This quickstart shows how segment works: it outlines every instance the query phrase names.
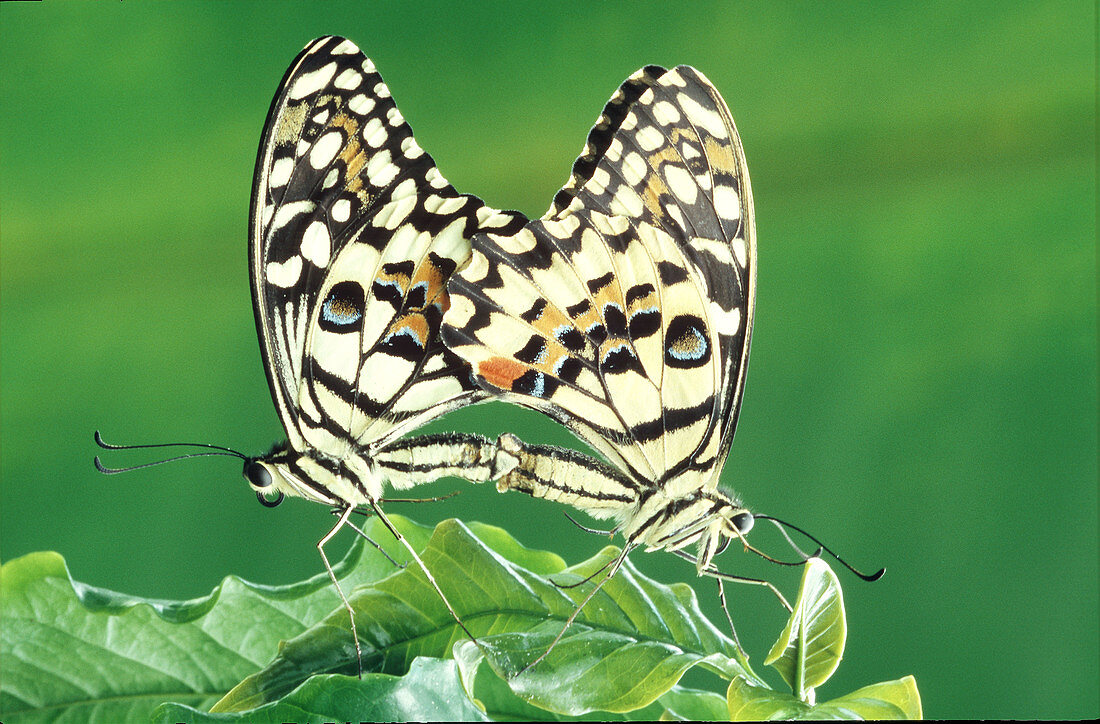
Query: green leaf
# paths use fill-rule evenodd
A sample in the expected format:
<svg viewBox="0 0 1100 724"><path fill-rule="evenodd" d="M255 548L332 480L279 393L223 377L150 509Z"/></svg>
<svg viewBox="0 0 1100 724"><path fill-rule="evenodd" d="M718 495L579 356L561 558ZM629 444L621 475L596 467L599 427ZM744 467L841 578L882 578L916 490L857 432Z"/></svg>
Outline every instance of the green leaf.
<svg viewBox="0 0 1100 724"><path fill-rule="evenodd" d="M68 719L76 721L147 720L155 707L168 699L200 708L210 706L238 681L270 660L280 640L303 632L330 612L339 602L326 573L287 587L267 587L228 577L206 597L179 602L137 598L73 581L60 555L42 551L7 562L0 569L0 657L4 665L0 685L0 714L5 722ZM335 570L345 588L388 574L395 567L377 551L358 542Z"/></svg>
<svg viewBox="0 0 1100 724"><path fill-rule="evenodd" d="M647 706L669 691L689 668L701 665L727 678L740 675L759 680L735 657L739 655L731 641L701 614L693 591L683 583L667 587L644 577L628 561L583 609L574 623L547 657L535 666L526 668L543 655L594 584L586 581L620 553L611 546L598 555L553 577L558 584L585 583L571 588L551 585L540 579L527 579L532 611L524 625L511 625L506 633L482 636L478 644L461 642L454 651L468 689L484 659L520 697L550 712L576 717L590 711L625 712Z"/></svg>
<svg viewBox="0 0 1100 724"><path fill-rule="evenodd" d="M684 720L707 721L725 718L726 704L725 698L714 692L690 689L675 685L655 702L640 708L624 712L591 711L577 716L569 716L552 712L539 708L519 697L509 686L508 682L500 677L488 666L480 666L473 669L473 680L469 682L468 687L479 706L495 721L551 720L556 721L590 720L597 721L649 721L671 717Z"/></svg>
<svg viewBox="0 0 1100 724"><path fill-rule="evenodd" d="M181 602L140 599L74 582L57 553L32 554L0 566L0 653L4 665L0 688L0 715L4 722L55 720L95 721L146 720L154 713L162 721L425 719L639 719L801 716L920 716L920 700L911 678L872 686L815 707L796 697L772 691L741 662L731 640L701 614L693 592L686 584L659 585L627 564L595 594L551 654L531 668L600 578L597 574L619 553L613 547L568 570L557 555L526 549L500 528L448 520L431 530L394 515L393 522L424 560L479 644L464 635L418 566L395 567L378 549L358 541L335 571L356 612L366 674L358 680L348 617L325 573L286 587L260 586L229 577L207 597ZM804 661L806 683L827 679L843 649L843 607L828 567L810 565L792 622L783 636L783 656ZM732 680L725 703L719 694L678 687L683 672L698 665ZM408 552L373 518L363 527L391 557L403 564ZM835 653L825 678L816 672L823 642Z"/></svg>
<svg viewBox="0 0 1100 724"><path fill-rule="evenodd" d="M537 707L520 698L509 687L507 682L499 677L487 665L478 669L470 690L476 702L493 721L569 721L577 718L558 715ZM660 704L655 703L628 713L615 714L606 712L593 712L580 718L589 720L612 721L644 721L653 720L663 715L664 709Z"/></svg>
<svg viewBox="0 0 1100 724"><path fill-rule="evenodd" d="M772 690L764 686L753 685L743 678L739 677L732 680L727 691L727 713L730 721L755 721L799 718L812 710L811 706L792 694Z"/></svg>
<svg viewBox="0 0 1100 724"><path fill-rule="evenodd" d="M775 668L799 698L812 704L812 689L824 683L836 669L842 657L846 636L846 625L842 593L838 580L828 564L818 558L810 558L806 563L799 594L786 627L765 658L765 663Z"/></svg>
<svg viewBox="0 0 1100 724"><path fill-rule="evenodd" d="M847 695L818 705L813 711L820 714L822 718L857 718L867 720L898 719L921 719L923 715L920 697L915 680L911 675L900 679L876 684L861 688Z"/></svg>
<svg viewBox="0 0 1100 724"><path fill-rule="evenodd" d="M690 721L721 721L727 717L727 701L723 696L715 692L691 689L675 686L658 700L659 704L665 708L666 712L665 720L669 718Z"/></svg>
<svg viewBox="0 0 1100 724"><path fill-rule="evenodd" d="M564 562L557 555L525 548L497 527L471 524L485 539L475 536L466 525L454 520L444 521L433 531L396 516L390 518L414 548L421 549L421 557L467 627L479 637L493 626L507 626L524 604L521 587L505 558L515 558L540 572L517 566L533 579L563 568ZM363 670L398 675L404 674L415 656L448 657L455 642L466 636L415 562L389 576L347 594L358 624ZM243 680L214 706L216 711L243 711L276 701L315 673L357 674L357 663L347 611L340 607L305 633L286 642L270 665ZM376 521L367 531L397 558L401 547Z"/></svg>
<svg viewBox="0 0 1100 724"><path fill-rule="evenodd" d="M163 705L155 713L154 722L165 724L182 721L197 722L412 721L488 721L488 717L467 698L459 682L454 661L418 657L411 665L407 674L401 677L377 673L367 674L361 679L339 675L323 675L312 677L281 700L247 711L228 713L206 713L197 708L176 704Z"/></svg>
<svg viewBox="0 0 1100 724"><path fill-rule="evenodd" d="M558 558L526 550L504 532L484 526L470 526L451 520L439 524L421 556L466 626L478 638L478 645L468 640L417 566L408 567L349 596L357 616L365 670L401 674L415 656L446 657L455 646L469 693L483 654L488 651L490 665L505 676L515 673L542 653L592 586L561 588L546 578L549 573L557 583L580 582L618 553L613 548L570 570ZM623 712L647 706L671 689L689 667L703 665L726 676L751 675L737 662L734 644L701 614L693 592L685 585L665 587L641 576L627 563L586 608L554 654L540 666L508 681L510 688L526 701L566 716L592 711ZM355 659L345 614L338 610L312 629L286 643L270 666L247 678L214 707L218 711L244 711L279 699L315 672L355 673Z"/></svg>
<svg viewBox="0 0 1100 724"><path fill-rule="evenodd" d="M746 721L788 719L850 719L861 720L922 719L921 701L913 677L908 676L901 679L864 687L849 694L827 702L812 705L791 694L753 685L740 678L732 681L727 692L728 716L731 721Z"/></svg>

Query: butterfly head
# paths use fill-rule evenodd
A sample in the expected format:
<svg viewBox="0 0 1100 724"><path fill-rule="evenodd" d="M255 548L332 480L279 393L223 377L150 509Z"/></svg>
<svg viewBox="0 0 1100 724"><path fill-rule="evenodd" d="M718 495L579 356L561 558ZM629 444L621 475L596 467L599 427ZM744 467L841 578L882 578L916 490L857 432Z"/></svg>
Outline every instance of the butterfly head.
<svg viewBox="0 0 1100 724"><path fill-rule="evenodd" d="M321 495L315 487L303 482L305 478L301 461L308 456L301 455L293 450L288 442L284 441L273 446L269 452L261 456L244 458L243 475L257 496L260 503L267 507L274 507L280 504L286 495L297 496L324 503L332 503L330 499Z"/></svg>
<svg viewBox="0 0 1100 724"><path fill-rule="evenodd" d="M753 528L755 521L754 515L748 510L732 495L720 489L716 489L700 495L712 508L705 528L699 540L699 552L696 561L697 570L700 575L711 565L714 557L725 550L732 539L739 539L748 547L745 537Z"/></svg>
<svg viewBox="0 0 1100 724"><path fill-rule="evenodd" d="M677 480L646 497L627 520L643 522L635 527L626 524L623 531L629 545L643 545L649 550L662 549L684 555L683 550L697 543L698 553L694 558L700 575L711 568L714 556L723 551L732 539L737 538L743 541L755 523L754 515L742 505L734 495L720 489L702 489L696 484L684 484L677 492Z"/></svg>
<svg viewBox="0 0 1100 724"><path fill-rule="evenodd" d="M288 484L280 470L280 466L265 458L246 458L243 467L243 475L257 496L260 503L267 507L274 507L280 504L285 496L284 489ZM266 457L272 457L273 453Z"/></svg>
<svg viewBox="0 0 1100 724"><path fill-rule="evenodd" d="M244 458L243 475L261 503L268 507L276 507L285 496L301 497L321 504L343 507L362 504L380 496L380 490L372 494L372 490L380 485L378 476L369 465L357 455L349 453L341 458L326 455L312 447L306 446L304 450L298 450L289 442L284 441L273 446L269 452L261 456Z"/></svg>

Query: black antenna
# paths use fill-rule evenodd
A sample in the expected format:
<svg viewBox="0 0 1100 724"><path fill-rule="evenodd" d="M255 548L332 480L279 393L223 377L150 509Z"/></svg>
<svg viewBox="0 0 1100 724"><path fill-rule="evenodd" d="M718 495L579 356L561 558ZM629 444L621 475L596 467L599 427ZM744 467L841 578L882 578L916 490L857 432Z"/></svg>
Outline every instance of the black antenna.
<svg viewBox="0 0 1100 724"><path fill-rule="evenodd" d="M96 430L94 436L96 444L105 450L126 450L184 446L209 448L219 451L186 454L148 463L122 468L110 468L103 465L98 456L94 457L94 465L99 472L106 474L116 474L150 467L187 458L207 456L234 456L246 461L250 458L235 450L221 446L204 443L174 443L127 445L115 445L107 443L102 439L100 432Z"/></svg>
<svg viewBox="0 0 1100 724"><path fill-rule="evenodd" d="M819 546L819 551L823 550L828 553L841 564L864 581L872 582L881 578L885 572L885 567L875 573L870 575L862 573L846 562L837 554L812 535L800 528L794 525L781 520L774 517L762 514L755 514L754 518L772 521L782 531L782 526L788 527L800 533L810 539Z"/></svg>

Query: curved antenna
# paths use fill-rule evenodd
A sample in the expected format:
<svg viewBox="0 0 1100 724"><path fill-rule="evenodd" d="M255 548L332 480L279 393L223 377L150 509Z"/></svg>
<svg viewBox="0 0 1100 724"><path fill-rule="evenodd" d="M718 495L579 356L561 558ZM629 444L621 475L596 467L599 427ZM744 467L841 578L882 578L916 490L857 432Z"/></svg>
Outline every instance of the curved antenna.
<svg viewBox="0 0 1100 724"><path fill-rule="evenodd" d="M823 547L819 545L817 549L814 553L810 554L805 553L793 540L785 528L780 525L773 520L769 519L774 525L788 543L798 554L802 556L804 562L814 557L819 557L823 551ZM766 516L759 516L766 518Z"/></svg>
<svg viewBox="0 0 1100 724"><path fill-rule="evenodd" d="M804 564L808 559L803 552L795 546L795 550L804 557L796 562L788 562L777 559L763 552L749 543L739 529L734 528L735 537L740 540L745 550L751 552L768 561L783 566L796 567ZM754 515L753 518L762 517L766 517L759 515Z"/></svg>
<svg viewBox="0 0 1100 724"><path fill-rule="evenodd" d="M873 574L865 574L859 571L845 561L837 554L815 537L799 527L771 516L761 514L757 514L753 517L771 521L779 527L784 526L788 527L800 533L810 539L819 546L819 551L823 550L828 553L836 560L846 568L865 581L872 582L881 578L885 572L885 567Z"/></svg>
<svg viewBox="0 0 1100 724"><path fill-rule="evenodd" d="M97 429L94 435L95 443L105 450L126 450L184 446L210 448L218 452L205 452L185 454L165 459L138 465L120 468L111 468L103 465L98 455L94 459L94 464L97 470L104 474L116 474L150 467L179 460L196 457L211 456L230 456L237 457L243 460L249 460L247 456L235 450L221 446L204 443L173 443L130 445L116 445L105 442Z"/></svg>
<svg viewBox="0 0 1100 724"><path fill-rule="evenodd" d="M145 449L152 448L185 446L209 448L222 451L242 459L249 459L243 454L230 448L206 443L195 443L191 442L177 443L146 444L132 445L120 445L110 444L104 441L99 431L97 429L94 434L94 438L97 445L104 449L113 450Z"/></svg>
<svg viewBox="0 0 1100 724"><path fill-rule="evenodd" d="M97 470L104 474L116 474L150 467L187 458L207 456L234 456L226 452L207 452L205 453L199 453L187 454L165 459L138 465L120 468L112 468L104 466L100 460L99 456L95 456L94 460L94 464Z"/></svg>

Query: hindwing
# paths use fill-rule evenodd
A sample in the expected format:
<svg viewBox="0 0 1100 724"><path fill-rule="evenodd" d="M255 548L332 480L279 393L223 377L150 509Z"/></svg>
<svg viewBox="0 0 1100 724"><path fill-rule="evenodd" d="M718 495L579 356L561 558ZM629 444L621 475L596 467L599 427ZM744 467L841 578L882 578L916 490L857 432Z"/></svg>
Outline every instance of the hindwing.
<svg viewBox="0 0 1100 724"><path fill-rule="evenodd" d="M640 484L657 487L689 470L697 471L707 487L713 488L732 439L744 383L754 303L755 245L751 193L741 142L724 101L702 73L684 65L669 71L650 65L629 78L607 104L570 176L546 215L510 237L490 233L475 235L472 263L451 280L452 306L445 319L443 334L447 344L472 365L480 384L515 402L540 410L563 422Z"/></svg>
<svg viewBox="0 0 1100 724"><path fill-rule="evenodd" d="M254 310L269 385L293 450L312 448L340 460L352 449L370 453L433 417L484 396L472 379L468 365L441 344L438 327L449 302L445 286L452 274L469 260L471 236L478 230L508 234L526 221L520 214L491 210L474 196L457 193L437 169L431 157L420 148L372 62L350 40L325 36L308 45L289 68L271 107L259 150L252 199L249 254Z"/></svg>

